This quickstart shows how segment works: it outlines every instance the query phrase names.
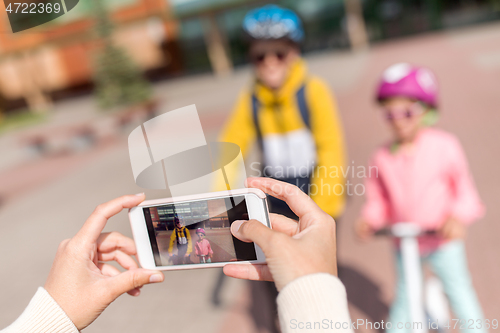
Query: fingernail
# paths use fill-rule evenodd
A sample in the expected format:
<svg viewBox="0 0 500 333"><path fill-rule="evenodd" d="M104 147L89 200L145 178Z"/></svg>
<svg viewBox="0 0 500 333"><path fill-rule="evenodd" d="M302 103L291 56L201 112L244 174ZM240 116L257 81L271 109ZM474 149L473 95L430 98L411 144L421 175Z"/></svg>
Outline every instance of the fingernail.
<svg viewBox="0 0 500 333"><path fill-rule="evenodd" d="M247 221L243 221L239 220L238 221L234 221L232 224L231 228L232 228L234 233L238 232L242 224L246 222Z"/></svg>
<svg viewBox="0 0 500 333"><path fill-rule="evenodd" d="M139 193L135 194L137 196L144 196L145 195L144 192Z"/></svg>
<svg viewBox="0 0 500 333"><path fill-rule="evenodd" d="M161 274L154 274L150 276L149 282L151 283L155 283L162 282L163 280L163 275Z"/></svg>

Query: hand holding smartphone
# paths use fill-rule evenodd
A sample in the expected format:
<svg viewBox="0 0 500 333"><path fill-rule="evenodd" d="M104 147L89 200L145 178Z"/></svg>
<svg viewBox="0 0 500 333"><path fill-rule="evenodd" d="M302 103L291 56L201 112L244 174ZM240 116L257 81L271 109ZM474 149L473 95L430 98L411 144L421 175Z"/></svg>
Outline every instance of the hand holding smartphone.
<svg viewBox="0 0 500 333"><path fill-rule="evenodd" d="M206 202L223 199L231 202L230 208L245 207L249 218L232 223L232 235L247 242L253 241L261 246L252 245L257 260L240 260L239 250L234 252L237 261L218 262L218 247L222 243L212 237L212 230L223 231L222 219L206 226L204 234L198 227L194 232L202 239L206 235L208 243L200 242L188 256L194 261L193 251L199 259L205 256L205 263L180 265L167 265L167 269L224 266L224 273L229 276L242 279L274 281L279 291L287 285L302 276L318 273L336 274L336 260L335 221L319 208L308 196L295 186L267 178L249 178L246 183L248 190L214 193L194 198L185 198L181 202L170 199L144 202L144 194L123 196L102 204L93 212L79 232L71 239L63 241L59 247L50 273L44 287L80 331L95 320L108 305L125 292L137 297L143 284L163 282L163 273L156 271L139 269L132 256L138 257L144 267L157 267L152 248L156 241L155 227L161 233L171 228L172 219L162 219L150 216L153 233L149 233L144 209L163 206L168 210L174 207L176 212L186 214L193 202ZM116 232L102 233L108 219L125 208L130 208L131 222L136 242ZM277 214L271 214L273 229L268 228L269 224L264 192L285 201L299 218L299 222ZM226 214L227 220L246 214L235 209L234 213ZM121 272L106 261L117 261L126 271ZM172 247L172 257L178 253L177 247ZM192 218L200 218L200 213L192 212ZM221 205L211 205L212 209L220 209ZM261 248L269 261L265 263ZM116 257L115 250L121 251L121 256ZM194 231L188 228L190 237ZM246 205L238 205L244 200ZM223 214L219 211L215 216ZM159 265L165 264L160 260Z"/></svg>
<svg viewBox="0 0 500 333"><path fill-rule="evenodd" d="M245 189L204 194L193 196L144 201L140 205L129 210L129 217L137 249L137 256L142 268L162 270L171 270L216 267L221 267L228 263L265 263L265 257L260 247L253 243L244 242L234 237L231 233L231 225L234 221L254 219L271 228L265 193L258 189L251 188Z"/></svg>

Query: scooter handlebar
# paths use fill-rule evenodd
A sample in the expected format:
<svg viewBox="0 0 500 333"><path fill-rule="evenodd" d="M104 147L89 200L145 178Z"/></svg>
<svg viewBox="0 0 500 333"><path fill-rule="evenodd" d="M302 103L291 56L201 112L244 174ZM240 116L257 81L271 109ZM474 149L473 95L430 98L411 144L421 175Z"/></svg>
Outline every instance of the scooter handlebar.
<svg viewBox="0 0 500 333"><path fill-rule="evenodd" d="M418 224L407 222L402 222L394 224L390 227L381 229L375 232L375 236L388 236L400 238L407 237L417 237L427 235L436 235L438 231L434 230L423 230Z"/></svg>

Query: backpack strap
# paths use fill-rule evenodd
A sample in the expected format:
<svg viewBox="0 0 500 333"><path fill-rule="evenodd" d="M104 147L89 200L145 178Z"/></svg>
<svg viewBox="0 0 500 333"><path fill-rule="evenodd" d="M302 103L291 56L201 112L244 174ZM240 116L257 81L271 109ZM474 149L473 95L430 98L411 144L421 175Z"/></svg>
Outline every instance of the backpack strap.
<svg viewBox="0 0 500 333"><path fill-rule="evenodd" d="M297 105L299 109L302 119L308 129L311 129L310 122L310 112L307 103L305 95L305 82L298 91L297 90L296 97Z"/></svg>
<svg viewBox="0 0 500 333"><path fill-rule="evenodd" d="M262 150L263 146L262 139L262 134L260 128L259 120L258 116L258 112L260 104L254 92L251 97L252 115L255 127L257 140L259 145Z"/></svg>
<svg viewBox="0 0 500 333"><path fill-rule="evenodd" d="M310 111L306 100L305 91L306 81L299 89L296 93L296 100L299 111L302 119L304 123L309 130L311 129L310 120ZM262 135L259 122L258 113L260 105L259 101L254 92L251 97L252 115L256 131L257 140L262 149Z"/></svg>

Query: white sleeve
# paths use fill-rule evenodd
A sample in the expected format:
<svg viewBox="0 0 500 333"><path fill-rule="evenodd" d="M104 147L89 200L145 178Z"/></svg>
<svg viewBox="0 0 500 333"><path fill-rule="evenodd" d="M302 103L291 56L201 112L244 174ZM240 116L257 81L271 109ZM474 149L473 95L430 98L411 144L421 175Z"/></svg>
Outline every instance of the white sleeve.
<svg viewBox="0 0 500 333"><path fill-rule="evenodd" d="M78 333L78 330L70 319L63 310L43 287L39 287L36 293L24 311L18 319L8 327L0 331L2 333Z"/></svg>
<svg viewBox="0 0 500 333"><path fill-rule="evenodd" d="M303 332L339 332L350 333L354 332L351 324L345 288L338 278L330 274L324 273L318 273L301 277L286 285L277 297L278 311L282 333Z"/></svg>

